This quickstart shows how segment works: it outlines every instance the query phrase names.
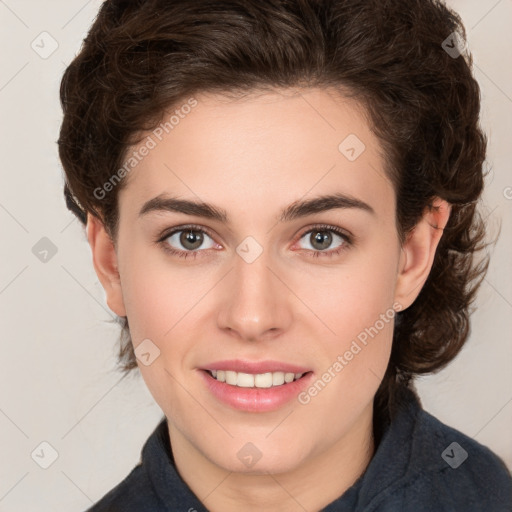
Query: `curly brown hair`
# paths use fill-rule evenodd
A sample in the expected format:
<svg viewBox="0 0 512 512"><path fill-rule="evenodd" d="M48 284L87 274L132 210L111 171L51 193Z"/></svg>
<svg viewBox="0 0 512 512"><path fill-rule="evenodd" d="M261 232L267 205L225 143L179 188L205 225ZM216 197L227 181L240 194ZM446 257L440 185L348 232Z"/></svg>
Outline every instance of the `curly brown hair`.
<svg viewBox="0 0 512 512"><path fill-rule="evenodd" d="M165 112L197 92L213 92L240 95L256 90L296 87L335 87L359 101L386 155L386 171L397 195L396 226L402 243L436 195L452 204L452 212L439 245L430 275L414 304L397 314L390 363L375 399L376 408L392 413L401 383L408 386L414 376L439 370L457 355L469 335L470 306L488 267L488 258L476 259L476 252L485 247L483 220L476 207L484 185L483 165L487 141L479 125L480 89L472 74L472 56L465 50L458 56L445 51L444 42L454 47L453 33L465 41L465 29L458 15L436 0L154 0L109 0L105 1L80 50L63 75L60 92L64 114L58 145L66 179L65 194L67 205L85 225L88 212L101 219L115 244L118 224L117 195L124 181L103 197L96 193L122 165L129 147L140 140L141 134L159 125ZM126 317L122 319L119 366L126 373L137 367Z"/></svg>

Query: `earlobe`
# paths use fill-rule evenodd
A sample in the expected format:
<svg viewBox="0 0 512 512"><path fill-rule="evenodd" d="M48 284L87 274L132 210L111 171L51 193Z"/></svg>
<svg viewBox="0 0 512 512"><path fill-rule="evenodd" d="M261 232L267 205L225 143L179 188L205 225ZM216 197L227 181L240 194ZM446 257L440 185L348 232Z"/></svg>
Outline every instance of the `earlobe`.
<svg viewBox="0 0 512 512"><path fill-rule="evenodd" d="M446 201L436 197L425 210L421 219L409 234L401 249L397 281L395 291L395 300L401 304L403 310L411 305L419 294L430 273L438 245L450 215L451 207Z"/></svg>
<svg viewBox="0 0 512 512"><path fill-rule="evenodd" d="M119 316L126 316L126 312L123 299L120 275L118 269L118 262L114 244L101 221L96 217L88 213L86 230L89 243L92 251L93 263L96 273L105 291L106 295L107 304L110 309Z"/></svg>

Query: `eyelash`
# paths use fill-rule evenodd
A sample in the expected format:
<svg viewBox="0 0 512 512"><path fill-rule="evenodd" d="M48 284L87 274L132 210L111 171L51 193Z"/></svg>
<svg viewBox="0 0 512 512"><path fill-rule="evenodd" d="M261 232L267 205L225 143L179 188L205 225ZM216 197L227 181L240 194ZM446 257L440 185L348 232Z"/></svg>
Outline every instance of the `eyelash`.
<svg viewBox="0 0 512 512"><path fill-rule="evenodd" d="M301 240L304 236L313 232L332 232L343 238L343 244L336 249L328 251L313 251L305 249L308 253L312 253L309 257L334 257L349 249L354 243L353 238L340 229L334 226L324 224L320 224L314 226L301 234L297 240ZM214 239L213 235L206 228L193 224L176 227L162 235L157 239L157 243L162 245L163 249L170 254L185 259L190 256L195 259L198 253L206 251L205 250L183 251L176 250L166 243L167 239L174 234L179 232L191 230L203 233Z"/></svg>

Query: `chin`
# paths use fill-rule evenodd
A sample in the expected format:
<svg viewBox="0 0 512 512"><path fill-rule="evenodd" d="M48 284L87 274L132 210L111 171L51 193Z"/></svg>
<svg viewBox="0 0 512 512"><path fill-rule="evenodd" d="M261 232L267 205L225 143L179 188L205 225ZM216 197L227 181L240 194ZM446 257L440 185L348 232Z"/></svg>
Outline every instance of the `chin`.
<svg viewBox="0 0 512 512"><path fill-rule="evenodd" d="M299 467L303 462L304 456L303 449L293 445L280 443L279 445L268 441L259 442L256 440L252 442L247 440L239 441L231 440L229 447L224 446L222 451L212 453L210 459L214 464L228 471L238 473L257 475L286 473L294 470Z"/></svg>

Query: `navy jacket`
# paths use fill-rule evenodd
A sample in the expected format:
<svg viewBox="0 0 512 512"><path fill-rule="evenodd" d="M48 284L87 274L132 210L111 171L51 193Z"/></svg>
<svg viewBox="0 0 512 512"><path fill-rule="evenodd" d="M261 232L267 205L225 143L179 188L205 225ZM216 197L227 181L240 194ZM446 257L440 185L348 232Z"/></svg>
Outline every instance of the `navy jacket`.
<svg viewBox="0 0 512 512"><path fill-rule="evenodd" d="M490 450L462 433L445 425L423 410L418 399L412 391L407 391L406 398L390 425L385 430L373 458L364 473L343 495L324 508L324 512L512 512L512 478L504 463ZM86 512L207 512L207 510L180 477L174 465L165 418L150 436L143 448L140 462L127 477Z"/></svg>

